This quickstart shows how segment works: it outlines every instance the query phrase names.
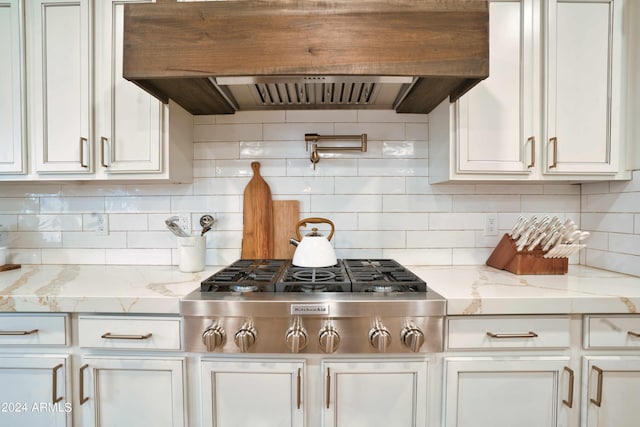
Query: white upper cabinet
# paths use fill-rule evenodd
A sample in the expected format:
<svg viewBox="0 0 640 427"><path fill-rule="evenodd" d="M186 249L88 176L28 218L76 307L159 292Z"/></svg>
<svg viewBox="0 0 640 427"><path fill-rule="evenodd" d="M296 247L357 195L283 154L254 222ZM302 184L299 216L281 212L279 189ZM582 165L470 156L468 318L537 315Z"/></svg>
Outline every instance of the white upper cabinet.
<svg viewBox="0 0 640 427"><path fill-rule="evenodd" d="M28 0L26 9L28 34L27 41L27 66L29 79L28 84L29 135L35 157L35 171L42 173L54 173L58 172L87 174L93 172L90 130L91 126L90 71L90 19L89 0Z"/></svg>
<svg viewBox="0 0 640 427"><path fill-rule="evenodd" d="M122 77L123 60L124 8L126 3L153 1L135 0L25 0L26 31L20 26L20 1L0 0L0 18L3 37L0 43L0 56L11 73L0 76L0 107L0 136L13 143L0 145L0 179L33 180L161 180L175 182L192 182L193 117L176 104L166 105ZM26 75L28 137L22 132L23 118L21 114L23 90L20 79ZM21 65L21 36L26 33L26 72ZM27 169L24 145L30 157Z"/></svg>
<svg viewBox="0 0 640 427"><path fill-rule="evenodd" d="M504 181L630 179L624 163L625 145L621 139L621 119L623 68L622 12L625 0L512 0L500 1L490 1L490 76L454 103L444 102L430 114L429 140L430 144L430 182L481 180Z"/></svg>
<svg viewBox="0 0 640 427"><path fill-rule="evenodd" d="M24 110L25 106L24 59L24 12L21 0L0 0L0 68L4 71L0 72L0 174L11 173L26 173L25 120Z"/></svg>
<svg viewBox="0 0 640 427"><path fill-rule="evenodd" d="M130 173L161 172L164 140L162 127L163 123L164 105L158 100L122 77L124 4L132 0L101 0L96 3L96 70L96 129L95 138L100 167L104 168L107 173Z"/></svg>

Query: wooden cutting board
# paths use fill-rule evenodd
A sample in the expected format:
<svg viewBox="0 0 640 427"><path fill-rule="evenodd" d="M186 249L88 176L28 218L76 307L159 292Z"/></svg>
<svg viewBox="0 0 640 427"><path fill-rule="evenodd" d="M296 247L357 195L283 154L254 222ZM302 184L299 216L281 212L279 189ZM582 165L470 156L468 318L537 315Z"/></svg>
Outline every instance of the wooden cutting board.
<svg viewBox="0 0 640 427"><path fill-rule="evenodd" d="M243 224L243 231L241 259L268 259L273 258L273 218L272 195L269 187L260 174L260 162L252 162L253 177L247 185L244 191Z"/></svg>
<svg viewBox="0 0 640 427"><path fill-rule="evenodd" d="M297 200L273 200L273 207L274 231L274 259L291 259L295 250L295 246L291 245L288 240L292 237L296 238L296 225L299 220L300 202Z"/></svg>

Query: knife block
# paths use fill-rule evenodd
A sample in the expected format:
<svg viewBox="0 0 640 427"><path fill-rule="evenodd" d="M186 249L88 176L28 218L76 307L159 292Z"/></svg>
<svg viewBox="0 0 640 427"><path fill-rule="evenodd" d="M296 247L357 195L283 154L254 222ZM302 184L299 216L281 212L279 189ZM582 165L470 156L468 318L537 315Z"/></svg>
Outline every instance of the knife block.
<svg viewBox="0 0 640 427"><path fill-rule="evenodd" d="M543 257L546 252L540 249L518 251L515 243L509 235L505 234L500 241L486 262L487 265L498 269L505 270L518 275L553 275L566 274L568 271L568 258L545 258Z"/></svg>

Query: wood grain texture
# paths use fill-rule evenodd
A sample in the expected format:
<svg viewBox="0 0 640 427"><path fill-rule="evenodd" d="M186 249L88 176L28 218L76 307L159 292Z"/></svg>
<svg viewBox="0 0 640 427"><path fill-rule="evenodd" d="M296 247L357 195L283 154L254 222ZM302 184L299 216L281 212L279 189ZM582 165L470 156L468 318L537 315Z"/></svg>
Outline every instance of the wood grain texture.
<svg viewBox="0 0 640 427"><path fill-rule="evenodd" d="M243 221L243 233L241 259L269 259L273 258L273 216L272 195L269 187L260 174L260 162L253 162L251 165L253 172L253 176L247 185L244 192Z"/></svg>
<svg viewBox="0 0 640 427"><path fill-rule="evenodd" d="M551 275L566 274L568 271L568 258L543 258L545 252L539 249L535 249L531 251L526 250L518 252L515 244L509 235L505 234L500 241L486 262L487 265L498 269L505 270L518 275Z"/></svg>
<svg viewBox="0 0 640 427"><path fill-rule="evenodd" d="M182 2L169 1L152 4L125 4L124 64L123 75L164 98L171 97L193 114L229 113L229 107L220 105L224 98L204 81L208 76L321 75L377 75L425 77L412 100L407 100L401 112L423 112L426 108L415 106L423 96L438 92L438 99L429 99L428 106L436 105L450 93L459 94L467 90L470 83L479 81L489 76L489 13L487 0L331 0L319 2L305 2L285 0L246 0L248 1ZM199 95L203 90L214 99L208 102ZM198 106L201 101L206 107Z"/></svg>
<svg viewBox="0 0 640 427"><path fill-rule="evenodd" d="M5 271L21 268L21 265L19 264L6 264L0 266L0 273L1 271Z"/></svg>
<svg viewBox="0 0 640 427"><path fill-rule="evenodd" d="M297 200L273 200L273 207L274 229L274 258L279 259L291 259L296 248L288 242L290 238L296 236L296 225L300 218L300 202Z"/></svg>

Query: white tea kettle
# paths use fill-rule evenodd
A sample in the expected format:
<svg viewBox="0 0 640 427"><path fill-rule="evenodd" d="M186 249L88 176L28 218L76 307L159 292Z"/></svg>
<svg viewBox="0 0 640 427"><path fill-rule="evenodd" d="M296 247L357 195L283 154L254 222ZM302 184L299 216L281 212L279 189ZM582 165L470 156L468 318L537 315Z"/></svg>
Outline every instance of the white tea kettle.
<svg viewBox="0 0 640 427"><path fill-rule="evenodd" d="M296 247L292 261L293 266L312 268L327 267L337 264L337 260L335 252L330 242L335 231L335 227L332 221L322 218L307 218L299 221L296 227L296 231L297 239L292 238L288 241ZM300 233L300 227L306 227L309 222L314 224L325 223L331 225L331 231L328 237L319 234L317 228L312 228L311 232L302 237Z"/></svg>

